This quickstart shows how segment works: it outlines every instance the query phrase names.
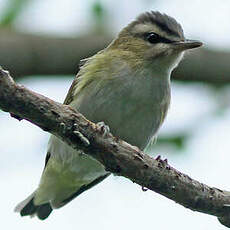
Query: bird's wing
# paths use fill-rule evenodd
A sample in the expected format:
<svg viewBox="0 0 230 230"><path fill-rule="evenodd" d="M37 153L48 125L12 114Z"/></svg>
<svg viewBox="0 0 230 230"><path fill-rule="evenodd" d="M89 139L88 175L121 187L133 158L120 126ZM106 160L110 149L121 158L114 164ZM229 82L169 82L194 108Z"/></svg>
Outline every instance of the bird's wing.
<svg viewBox="0 0 230 230"><path fill-rule="evenodd" d="M71 85L71 87L69 89L66 97L63 104L67 105L71 103L73 101L74 93L73 95L74 91L74 87L76 87L78 82L78 80L81 75L80 71L86 63L87 63L90 58L87 58L80 60L79 67L80 69ZM48 152L47 152L45 160L45 165L43 170L45 169L50 158L51 154Z"/></svg>
<svg viewBox="0 0 230 230"><path fill-rule="evenodd" d="M62 207L71 201L79 195L89 189L101 182L111 174L109 173L106 174L101 176L97 178L88 184L86 184L77 189L75 193L74 193L66 199L62 201L60 205L59 204L59 208Z"/></svg>
<svg viewBox="0 0 230 230"><path fill-rule="evenodd" d="M72 83L70 88L64 101L65 106L66 105L70 104L73 100L73 95L74 97L73 92L74 92L73 88L77 86L76 85L78 80L79 75L76 75L76 76L73 82Z"/></svg>
<svg viewBox="0 0 230 230"><path fill-rule="evenodd" d="M64 101L64 104L68 105L69 104L73 101L74 93L73 95L74 91L74 88L78 87L77 86L78 81L80 76L81 76L81 71L80 71L89 60L91 58L86 58L81 60L80 59L79 67L80 69L74 80L71 85L71 87L70 87L66 97Z"/></svg>

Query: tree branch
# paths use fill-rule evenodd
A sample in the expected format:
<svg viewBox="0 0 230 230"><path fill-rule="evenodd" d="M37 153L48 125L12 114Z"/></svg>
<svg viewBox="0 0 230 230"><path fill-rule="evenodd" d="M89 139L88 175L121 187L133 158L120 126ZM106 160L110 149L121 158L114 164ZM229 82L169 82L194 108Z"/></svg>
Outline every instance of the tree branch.
<svg viewBox="0 0 230 230"><path fill-rule="evenodd" d="M8 69L10 69L15 78L22 76L33 75L62 75L75 74L78 70L78 64L81 59L91 56L108 45L112 41L112 36L106 35L90 34L74 38L63 38L42 36L27 34L5 29L0 29L0 48L1 52L0 57L0 61L1 65ZM185 58L172 74L173 79L185 81L197 81L208 82L218 84L230 83L230 67L229 69L230 52L217 51L205 48L201 48L193 51L185 57Z"/></svg>
<svg viewBox="0 0 230 230"><path fill-rule="evenodd" d="M102 130L96 125L88 120L82 115L67 105L63 105L53 101L41 95L31 91L22 86L15 83L7 71L0 69L0 108L5 111L11 113L17 119L25 119L60 138L66 143L76 149L80 149L96 159L103 164L108 171L130 179L132 181L146 188L161 194L191 210L217 216L220 222L230 228L230 192L211 187L199 182L180 172L168 164L167 160L162 160L159 156L155 159L145 154L135 147L109 134L105 136ZM85 137L89 140L89 144L83 137ZM79 132L83 135L80 138Z"/></svg>
<svg viewBox="0 0 230 230"><path fill-rule="evenodd" d="M108 45L112 38L108 36L95 34L90 34L75 38L66 38L43 36L22 33L6 29L0 29L0 51L1 49L0 58L0 63L5 68L10 69L15 78L31 75L74 75L78 70L78 64L81 59L91 56Z"/></svg>

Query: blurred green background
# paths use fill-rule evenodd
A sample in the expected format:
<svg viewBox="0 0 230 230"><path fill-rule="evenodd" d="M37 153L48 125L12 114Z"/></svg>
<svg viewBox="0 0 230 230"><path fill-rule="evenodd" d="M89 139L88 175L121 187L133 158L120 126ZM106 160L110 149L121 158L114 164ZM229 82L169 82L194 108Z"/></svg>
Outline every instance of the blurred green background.
<svg viewBox="0 0 230 230"><path fill-rule="evenodd" d="M209 185L223 189L230 190L230 184L228 180L229 171L230 127L230 68L229 64L230 60L230 2L226 0L219 1L215 0L194 1L172 0L136 0L132 1L124 0L90 0L86 1L72 0L0 0L0 65L9 71L18 82L57 101L62 102L74 77L78 70L79 61L94 54L105 47L116 35L120 29L144 11L155 10L166 13L174 17L182 24L186 37L203 41L205 46L200 49L194 50L187 54L177 69L173 72L172 81L172 102L167 119L159 133L158 142L147 150L153 155L160 155L168 159L172 166ZM8 229L41 229L61 229L65 227L69 229L138 229L143 228L160 229L225 229L218 222L216 218L188 210L161 196L150 191L143 192L140 187L123 178L112 176L99 185L80 196L64 208L56 211L44 222L28 218L22 218L13 212L13 207L36 188L43 166L49 134L32 125L25 121L18 122L6 113L0 111L0 150L2 159L0 165L1 201L2 226Z"/></svg>

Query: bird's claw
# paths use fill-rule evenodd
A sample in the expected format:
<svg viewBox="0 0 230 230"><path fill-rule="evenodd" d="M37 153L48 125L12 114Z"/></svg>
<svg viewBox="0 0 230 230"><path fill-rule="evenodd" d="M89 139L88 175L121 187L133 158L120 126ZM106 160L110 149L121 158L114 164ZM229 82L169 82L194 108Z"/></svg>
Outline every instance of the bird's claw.
<svg viewBox="0 0 230 230"><path fill-rule="evenodd" d="M103 137L107 136L110 132L110 130L109 126L108 126L102 121L97 123L98 128L102 134Z"/></svg>
<svg viewBox="0 0 230 230"><path fill-rule="evenodd" d="M86 147L90 145L90 141L79 131L78 130L74 130L73 132L80 140ZM77 128L77 124L74 124L74 127Z"/></svg>

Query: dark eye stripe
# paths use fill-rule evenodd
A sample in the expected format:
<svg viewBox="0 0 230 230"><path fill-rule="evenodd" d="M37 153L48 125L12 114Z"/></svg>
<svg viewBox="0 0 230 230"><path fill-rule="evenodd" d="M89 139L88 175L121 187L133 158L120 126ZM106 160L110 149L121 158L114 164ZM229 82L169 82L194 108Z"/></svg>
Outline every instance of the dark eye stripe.
<svg viewBox="0 0 230 230"><path fill-rule="evenodd" d="M153 44L160 43L172 43L174 42L161 36L153 32L149 32L151 33L145 33L144 35L144 39Z"/></svg>

